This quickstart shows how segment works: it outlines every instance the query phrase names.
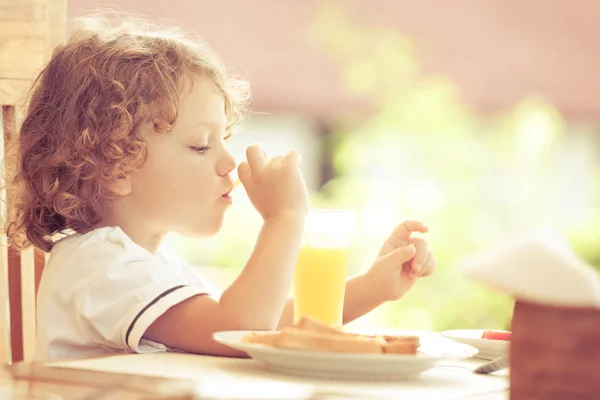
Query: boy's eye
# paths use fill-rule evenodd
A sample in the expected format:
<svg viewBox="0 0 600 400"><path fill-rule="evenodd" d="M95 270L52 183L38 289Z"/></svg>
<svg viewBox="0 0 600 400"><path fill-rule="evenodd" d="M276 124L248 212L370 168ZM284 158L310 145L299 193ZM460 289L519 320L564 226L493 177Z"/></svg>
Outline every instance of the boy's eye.
<svg viewBox="0 0 600 400"><path fill-rule="evenodd" d="M201 147L195 146L190 146L190 150L191 149L201 155L205 154L208 149L209 151L209 147L207 146L199 146Z"/></svg>

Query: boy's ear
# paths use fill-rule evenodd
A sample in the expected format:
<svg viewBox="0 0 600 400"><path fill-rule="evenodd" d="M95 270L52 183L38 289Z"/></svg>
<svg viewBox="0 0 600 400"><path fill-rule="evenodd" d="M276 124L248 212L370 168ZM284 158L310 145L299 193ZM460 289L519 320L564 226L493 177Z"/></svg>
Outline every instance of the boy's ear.
<svg viewBox="0 0 600 400"><path fill-rule="evenodd" d="M125 196L131 193L132 189L132 174L127 174L129 175L124 175L120 177L113 181L105 183L105 187L109 189L114 195L119 196Z"/></svg>

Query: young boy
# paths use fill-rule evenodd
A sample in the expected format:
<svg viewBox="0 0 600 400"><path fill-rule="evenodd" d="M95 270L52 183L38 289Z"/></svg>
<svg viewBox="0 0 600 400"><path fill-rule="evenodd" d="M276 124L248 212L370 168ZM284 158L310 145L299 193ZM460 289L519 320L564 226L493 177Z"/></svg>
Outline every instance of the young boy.
<svg viewBox="0 0 600 400"><path fill-rule="evenodd" d="M251 201L264 222L253 253L237 279L221 294L180 259L157 251L162 240L170 231L190 236L209 236L219 232L225 212L231 204L232 172L237 164L225 146L232 128L242 114L249 97L246 83L229 77L219 59L201 40L187 37L183 33L132 18L111 25L106 19L95 17L82 20L66 45L58 47L35 83L27 114L18 136L18 158L14 180L16 222L9 228L9 238L17 248L31 244L51 253L38 292L36 360L94 356L121 351L145 352L172 349L196 353L229 356L241 354L212 341L212 332L227 330L270 330L292 324L293 300L286 299L300 247L308 201L297 152L268 159L260 145L251 146L237 172ZM400 298L419 277L430 275L437 265L424 239L410 237L413 231L425 232L427 228L418 221L406 221L395 230L368 271L348 281L343 322L351 321L382 303Z"/></svg>

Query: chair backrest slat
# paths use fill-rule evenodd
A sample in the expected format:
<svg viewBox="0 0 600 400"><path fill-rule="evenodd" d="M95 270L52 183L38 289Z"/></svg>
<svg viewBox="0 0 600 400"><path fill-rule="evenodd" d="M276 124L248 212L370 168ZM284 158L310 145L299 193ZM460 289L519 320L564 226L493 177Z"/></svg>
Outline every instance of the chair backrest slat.
<svg viewBox="0 0 600 400"><path fill-rule="evenodd" d="M35 344L35 318L36 295L45 259L43 254L31 248L18 253L8 247L5 222L11 220L10 195L5 189L6 179L6 148L10 140L8 127L16 127L21 118L17 118L23 107L27 92L35 77L50 57L55 46L64 41L66 34L67 0L39 0L33 1L11 0L0 0L0 189L0 215L2 228L0 232L0 367L4 364L24 360L32 360Z"/></svg>
<svg viewBox="0 0 600 400"><path fill-rule="evenodd" d="M5 229L2 229L0 237L0 365L6 364L12 361L11 341L9 292L8 273L8 251L6 239ZM4 114L0 107L0 186L2 189L0 192L0 215L1 221L6 221L6 192L4 189L4 179L5 175L4 166Z"/></svg>
<svg viewBox="0 0 600 400"><path fill-rule="evenodd" d="M20 253L21 283L21 323L22 325L21 330L22 334L21 337L23 360L31 360L33 357L33 352L35 348L36 330L36 309L35 258L34 249L31 247L24 250Z"/></svg>

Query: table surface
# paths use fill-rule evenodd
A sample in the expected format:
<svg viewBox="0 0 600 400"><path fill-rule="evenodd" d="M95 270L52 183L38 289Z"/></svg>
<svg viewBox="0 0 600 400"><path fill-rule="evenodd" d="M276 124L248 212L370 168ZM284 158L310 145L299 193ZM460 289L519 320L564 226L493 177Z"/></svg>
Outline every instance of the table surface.
<svg viewBox="0 0 600 400"><path fill-rule="evenodd" d="M45 400L77 399L82 400L111 399L151 399L178 400L203 398L194 396L202 382L219 382L219 388L237 388L237 394L246 385L245 393L256 393L256 399L266 397L259 395L265 384L309 385L313 394L303 398L312 400L375 399L406 399L421 398L445 400L508 400L508 380L506 372L487 376L473 374L472 369L486 361L473 359L459 361L445 362L423 374L421 378L406 382L349 382L288 376L270 371L254 360L214 357L177 353L155 353L151 354L128 354L51 363L17 363L0 369L0 398L8 400L34 399Z"/></svg>

